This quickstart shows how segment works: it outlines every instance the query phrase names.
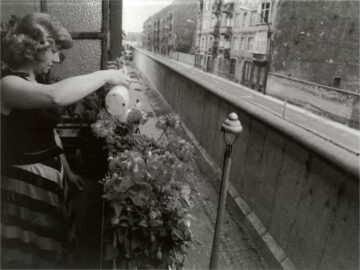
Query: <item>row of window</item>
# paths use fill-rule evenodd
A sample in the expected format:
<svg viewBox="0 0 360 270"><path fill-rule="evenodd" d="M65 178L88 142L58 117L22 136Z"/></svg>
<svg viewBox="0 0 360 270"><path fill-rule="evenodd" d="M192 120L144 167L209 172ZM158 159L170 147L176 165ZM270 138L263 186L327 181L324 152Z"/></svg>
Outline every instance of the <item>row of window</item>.
<svg viewBox="0 0 360 270"><path fill-rule="evenodd" d="M267 19L262 19L262 17L256 12L258 11L250 11L252 12L248 12L236 13L234 17L235 18L232 18L223 14L221 18L221 25L232 26L232 27L237 28L242 27L242 28L256 25L261 24L268 22L269 18L269 14L268 11L266 17L263 17ZM216 16L212 16L211 21L205 20L203 24L203 29L206 29L210 27L214 27L218 21L218 20Z"/></svg>
<svg viewBox="0 0 360 270"><path fill-rule="evenodd" d="M219 47L226 48L231 48L233 52L245 51L266 54L267 50L268 43L267 36L267 32L257 32L255 35L238 37L239 36L234 36L231 41L231 43L224 38L224 36L221 36L219 42ZM197 43L202 51L207 50L205 49L213 47L214 37L211 35L209 35L207 41L205 36L202 37L201 40L197 39Z"/></svg>
<svg viewBox="0 0 360 270"><path fill-rule="evenodd" d="M232 18L226 15L227 14L222 14L221 19L221 24L223 25L236 27L245 27L252 26L260 24L267 23L270 21L271 7L271 2L266 1L261 3L259 9L261 10L244 10L236 13ZM217 17L212 14L211 23L209 26L209 21L205 20L203 24L203 29L209 28L210 25L213 26L217 23ZM209 1L208 3L211 9L211 1Z"/></svg>
<svg viewBox="0 0 360 270"><path fill-rule="evenodd" d="M172 13L171 13L166 16L167 17L156 19L158 20L153 21L151 20L146 23L148 24L144 27L145 29L147 25L147 28L150 29L154 26L154 28L160 28L160 25L168 25L173 23L173 17Z"/></svg>

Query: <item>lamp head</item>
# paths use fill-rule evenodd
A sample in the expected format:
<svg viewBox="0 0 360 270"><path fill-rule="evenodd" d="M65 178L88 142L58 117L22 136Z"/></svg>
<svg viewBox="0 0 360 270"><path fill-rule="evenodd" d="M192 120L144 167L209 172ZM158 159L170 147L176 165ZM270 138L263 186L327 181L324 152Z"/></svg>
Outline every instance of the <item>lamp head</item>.
<svg viewBox="0 0 360 270"><path fill-rule="evenodd" d="M243 129L236 113L230 113L227 118L222 125L221 129L223 132L224 137L224 141L226 145L233 145L235 142L239 134L241 133L242 129Z"/></svg>

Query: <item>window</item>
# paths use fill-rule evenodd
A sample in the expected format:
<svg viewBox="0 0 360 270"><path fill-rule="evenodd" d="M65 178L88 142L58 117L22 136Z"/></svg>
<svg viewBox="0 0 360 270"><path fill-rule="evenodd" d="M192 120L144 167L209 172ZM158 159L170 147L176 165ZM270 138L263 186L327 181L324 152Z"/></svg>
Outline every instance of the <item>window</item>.
<svg viewBox="0 0 360 270"><path fill-rule="evenodd" d="M205 37L202 37L201 42L201 49L204 50L205 50Z"/></svg>
<svg viewBox="0 0 360 270"><path fill-rule="evenodd" d="M254 51L259 53L266 54L267 50L267 32L258 32L255 34L255 38Z"/></svg>
<svg viewBox="0 0 360 270"><path fill-rule="evenodd" d="M232 47L233 51L237 52L239 49L239 41L238 37L234 37L232 40Z"/></svg>
<svg viewBox="0 0 360 270"><path fill-rule="evenodd" d="M206 48L207 50L212 47L213 39L213 38L210 34L207 39L207 44Z"/></svg>
<svg viewBox="0 0 360 270"><path fill-rule="evenodd" d="M244 12L243 15L242 27L245 27L246 26L247 14L248 13Z"/></svg>
<svg viewBox="0 0 360 270"><path fill-rule="evenodd" d="M213 28L216 24L216 20L217 21L215 17L212 17L211 20L211 25Z"/></svg>
<svg viewBox="0 0 360 270"><path fill-rule="evenodd" d="M251 72L252 64L250 62L246 61L244 65L244 78L245 84L246 86L246 81L250 81L251 77Z"/></svg>
<svg viewBox="0 0 360 270"><path fill-rule="evenodd" d="M252 11L251 14L250 20L250 24L251 26L254 25L258 24L258 16L257 11Z"/></svg>
<svg viewBox="0 0 360 270"><path fill-rule="evenodd" d="M231 48L231 44L230 40L225 40L224 43L224 49L230 49Z"/></svg>
<svg viewBox="0 0 360 270"><path fill-rule="evenodd" d="M255 84L257 83L259 68L259 67L260 66L254 65L252 78L252 82Z"/></svg>
<svg viewBox="0 0 360 270"><path fill-rule="evenodd" d="M221 35L220 38L219 44L219 48L224 48L225 44L225 39L223 35Z"/></svg>
<svg viewBox="0 0 360 270"><path fill-rule="evenodd" d="M245 38L243 37L242 36L241 41L240 47L241 51L244 51L245 49Z"/></svg>
<svg viewBox="0 0 360 270"><path fill-rule="evenodd" d="M263 87L265 82L266 67L265 66L261 66L263 67L260 67L259 73L259 77L258 84L261 86L259 87Z"/></svg>
<svg viewBox="0 0 360 270"><path fill-rule="evenodd" d="M212 1L210 0L208 0L207 9L207 10L211 10Z"/></svg>
<svg viewBox="0 0 360 270"><path fill-rule="evenodd" d="M225 16L224 12L221 18L221 23L222 25L226 25L227 21L226 14Z"/></svg>
<svg viewBox="0 0 360 270"><path fill-rule="evenodd" d="M236 59L233 59L233 57L230 61L230 75L235 75L236 65Z"/></svg>
<svg viewBox="0 0 360 270"><path fill-rule="evenodd" d="M240 25L240 15L238 12L235 16L234 28L235 27L241 26Z"/></svg>
<svg viewBox="0 0 360 270"><path fill-rule="evenodd" d="M262 3L261 4L261 9L260 18L261 16L260 21L261 23L265 23L269 22L270 8L270 4L271 6L270 2L264 2Z"/></svg>
<svg viewBox="0 0 360 270"><path fill-rule="evenodd" d="M226 20L226 26L230 27L232 24L231 18L229 17L227 17Z"/></svg>
<svg viewBox="0 0 360 270"><path fill-rule="evenodd" d="M334 77L333 80L333 87L340 88L341 80L341 78L339 77Z"/></svg>
<svg viewBox="0 0 360 270"><path fill-rule="evenodd" d="M250 37L248 38L247 51L252 51L254 47L254 37Z"/></svg>

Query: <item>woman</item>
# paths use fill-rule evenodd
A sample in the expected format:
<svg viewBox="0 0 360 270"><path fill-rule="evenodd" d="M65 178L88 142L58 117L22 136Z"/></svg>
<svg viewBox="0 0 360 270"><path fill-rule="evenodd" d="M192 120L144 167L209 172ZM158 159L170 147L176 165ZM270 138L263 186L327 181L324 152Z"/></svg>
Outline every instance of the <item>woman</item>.
<svg viewBox="0 0 360 270"><path fill-rule="evenodd" d="M73 218L68 197L68 184L73 183L81 190L84 181L72 172L64 156L60 140L54 129L59 120L58 108L78 101L106 84L127 84L128 78L119 70L104 70L70 78L48 85L42 84L36 81L37 75L48 73L53 65L60 62L59 52L72 46L71 36L55 17L44 13L33 13L26 16L2 38L2 60L9 68L1 74L1 191L1 246L2 268L46 268L63 267L62 263L69 250L74 231Z"/></svg>

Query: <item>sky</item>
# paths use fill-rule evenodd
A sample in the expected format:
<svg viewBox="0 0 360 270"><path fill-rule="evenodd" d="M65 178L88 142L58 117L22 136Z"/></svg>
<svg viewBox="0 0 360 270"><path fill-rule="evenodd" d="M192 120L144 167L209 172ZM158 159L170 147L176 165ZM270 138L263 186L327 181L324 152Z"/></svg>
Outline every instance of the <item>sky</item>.
<svg viewBox="0 0 360 270"><path fill-rule="evenodd" d="M143 22L150 16L161 10L163 8L170 4L174 0L123 0L123 29L126 33L129 32L143 32Z"/></svg>

